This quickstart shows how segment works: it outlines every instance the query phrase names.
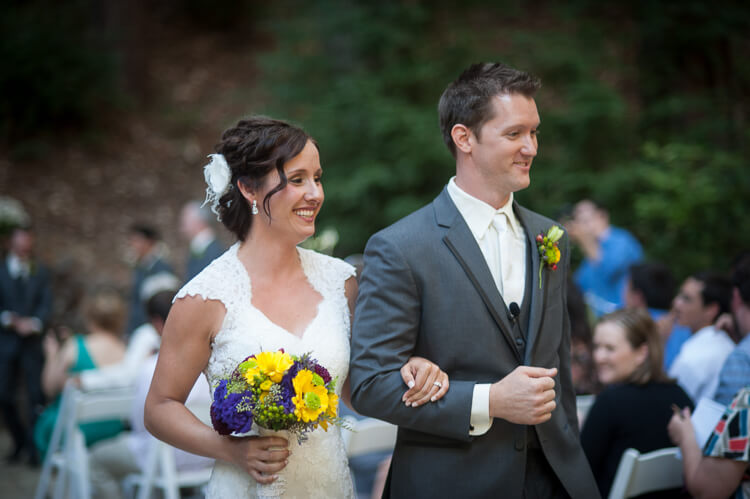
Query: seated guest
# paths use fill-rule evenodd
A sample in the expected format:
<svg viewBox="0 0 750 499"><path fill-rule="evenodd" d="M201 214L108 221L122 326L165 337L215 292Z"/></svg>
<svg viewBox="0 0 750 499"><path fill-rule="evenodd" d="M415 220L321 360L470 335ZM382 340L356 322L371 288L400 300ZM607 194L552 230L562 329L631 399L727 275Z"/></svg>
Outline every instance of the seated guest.
<svg viewBox="0 0 750 499"><path fill-rule="evenodd" d="M595 372L592 351L592 333L586 305L581 292L570 276L567 280L567 309L570 321L571 341L571 376L576 395L591 394L597 393L600 388Z"/></svg>
<svg viewBox="0 0 750 499"><path fill-rule="evenodd" d="M691 331L691 336L683 345L668 372L697 404L701 397L712 398L718 385L719 373L724 362L735 347L734 343L727 333L713 325L721 314L729 312L729 304L732 292L730 280L714 273L703 272L694 274L686 279L673 303L673 308L677 323L688 327Z"/></svg>
<svg viewBox="0 0 750 499"><path fill-rule="evenodd" d="M86 302L84 308L87 334L76 334L61 343L52 335L48 335L44 338L45 362L42 374L42 387L48 398L57 397L40 415L34 428L34 443L42 456L46 453L60 408L61 399L60 394L67 380L71 377L83 371L113 364L121 361L125 351L125 346L121 338L126 314L125 303L118 293L110 288L95 292ZM108 438L120 432L123 428L120 421L106 421L82 424L81 429L88 445L104 438Z"/></svg>
<svg viewBox="0 0 750 499"><path fill-rule="evenodd" d="M714 400L724 405L728 405L734 396L744 387L750 385L750 255L746 255L735 264L732 274L732 281L733 285L731 307L737 331L742 338L739 343L726 359L720 371L718 386L714 396Z"/></svg>
<svg viewBox="0 0 750 499"><path fill-rule="evenodd" d="M697 442L692 422L690 409L686 408L679 412L675 412L668 425L669 434L673 442L681 448L685 484L690 497L701 498L750 498L749 464L750 460L750 441L748 437L748 426L750 422L750 386L742 389L734 398L709 437L702 452Z"/></svg>
<svg viewBox="0 0 750 499"><path fill-rule="evenodd" d="M114 438L100 442L91 448L90 455L92 488L95 497L117 498L122 497L120 482L129 474L144 472L149 452L156 439L144 427L144 408L147 395L156 365L157 355L155 354L141 365L136 381L134 401L130 419L131 431L122 433ZM147 302L147 314L151 323L160 336L178 286L173 289L156 292ZM178 449L173 449L175 465L178 471L200 469L212 466L214 460L204 457L191 454ZM210 407L211 402L211 390L204 376L200 376L186 399L186 406Z"/></svg>
<svg viewBox="0 0 750 499"><path fill-rule="evenodd" d="M687 327L674 324L674 317L670 312L671 304L675 295L676 284L672 273L666 265L656 262L635 264L630 267L624 295L625 308L642 308L647 309L652 318L656 323L664 345L664 369L668 371L671 364L686 340L692 335Z"/></svg>
<svg viewBox="0 0 750 499"><path fill-rule="evenodd" d="M623 452L629 448L634 448L643 453L671 446L666 427L672 414L671 405L692 407L692 402L685 392L665 375L662 366L662 347L655 323L644 310L619 310L602 317L594 330L594 360L599 378L605 389L598 395L585 420L581 433L582 446L590 464L602 496L607 497Z"/></svg>
<svg viewBox="0 0 750 499"><path fill-rule="evenodd" d="M142 370L143 363L159 350L161 338L151 322L147 322L135 329L128 339L126 352L122 361L116 364L80 373L77 382L81 389L86 391L130 387L134 385L137 377ZM141 301L145 304L154 295L164 290L171 290L180 288L180 282L176 276L168 272L161 272L144 279L141 289Z"/></svg>

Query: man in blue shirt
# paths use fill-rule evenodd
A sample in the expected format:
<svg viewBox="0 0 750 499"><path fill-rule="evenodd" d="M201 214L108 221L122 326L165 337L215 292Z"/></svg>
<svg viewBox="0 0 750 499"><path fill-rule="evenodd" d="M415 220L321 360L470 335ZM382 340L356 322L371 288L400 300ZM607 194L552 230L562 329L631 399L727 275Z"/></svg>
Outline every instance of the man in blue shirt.
<svg viewBox="0 0 750 499"><path fill-rule="evenodd" d="M714 396L714 400L725 405L730 403L740 389L750 384L750 255L745 255L735 266L732 276L732 282L733 286L731 308L740 334L743 338L726 359L719 374L719 383Z"/></svg>
<svg viewBox="0 0 750 499"><path fill-rule="evenodd" d="M597 317L622 307L624 290L629 267L642 259L643 252L640 244L627 230L610 225L608 212L589 199L577 202L573 212L573 219L566 227L571 238L580 246L586 257L574 275L575 281L583 293L587 304Z"/></svg>
<svg viewBox="0 0 750 499"><path fill-rule="evenodd" d="M679 352L683 343L690 338L691 332L689 328L675 323L674 316L669 313L675 293L676 283L672 273L666 265L656 262L632 264L629 270L624 297L624 307L629 308L645 308L659 327L659 332L664 343L664 368L667 372L672 362Z"/></svg>

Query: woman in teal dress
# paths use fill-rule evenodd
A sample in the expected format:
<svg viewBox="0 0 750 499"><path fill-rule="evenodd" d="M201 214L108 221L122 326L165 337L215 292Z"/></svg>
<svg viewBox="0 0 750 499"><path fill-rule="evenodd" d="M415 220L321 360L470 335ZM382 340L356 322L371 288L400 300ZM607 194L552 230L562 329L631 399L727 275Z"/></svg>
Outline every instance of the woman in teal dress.
<svg viewBox="0 0 750 499"><path fill-rule="evenodd" d="M88 335L76 334L61 343L51 334L44 339L45 363L42 374L42 382L45 393L49 399L55 399L45 409L37 420L34 430L34 440L41 457L45 454L60 410L61 392L67 380L84 370L94 369L121 362L125 352L125 346L121 338L126 312L124 302L119 294L113 290L103 290L95 293L87 302L84 310ZM114 436L123 429L122 422L115 420L81 424L81 428L88 446L100 440Z"/></svg>

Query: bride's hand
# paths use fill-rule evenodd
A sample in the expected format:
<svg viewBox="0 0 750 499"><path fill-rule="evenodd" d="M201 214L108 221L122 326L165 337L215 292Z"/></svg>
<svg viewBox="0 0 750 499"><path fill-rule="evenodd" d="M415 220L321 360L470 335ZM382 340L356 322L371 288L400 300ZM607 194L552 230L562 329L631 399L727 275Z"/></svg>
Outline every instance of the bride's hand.
<svg viewBox="0 0 750 499"><path fill-rule="evenodd" d="M275 474L282 470L287 464L287 459L290 454L287 440L279 437L262 437L252 436L247 438L227 437L231 443L232 461L243 469L259 483L268 484L273 482L277 478Z"/></svg>
<svg viewBox="0 0 750 499"><path fill-rule="evenodd" d="M411 357L407 363L400 370L403 381L409 388L402 397L402 401L408 406L412 407L416 407L431 401L434 402L443 397L447 392L449 388L449 380L448 375L444 372L435 364L421 357Z"/></svg>

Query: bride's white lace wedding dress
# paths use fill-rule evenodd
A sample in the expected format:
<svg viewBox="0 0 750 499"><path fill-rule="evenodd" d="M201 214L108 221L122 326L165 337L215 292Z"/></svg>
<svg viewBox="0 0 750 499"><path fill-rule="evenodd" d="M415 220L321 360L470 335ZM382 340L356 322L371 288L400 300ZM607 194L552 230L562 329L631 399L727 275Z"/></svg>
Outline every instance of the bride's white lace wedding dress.
<svg viewBox="0 0 750 499"><path fill-rule="evenodd" d="M204 372L213 390L221 377L225 376L248 356L261 351L271 351L283 348L288 353L297 355L309 352L339 380L338 389L339 393L348 372L350 347L349 342L350 323L349 310L344 290L345 280L354 275L354 268L343 261L302 248L298 250L304 272L311 285L322 297L316 316L307 326L302 337L295 336L273 322L251 304L252 288L248 273L237 257L238 242L207 267L179 291L177 299L188 295L221 301L226 309L226 315L221 329L215 337L209 362ZM329 426L327 433L320 428L310 433L307 441L299 446L294 438L290 441L291 456L284 471L287 481L287 489L284 498L351 498L354 494L340 428ZM236 499L256 496L256 483L252 477L240 468L230 463L217 460L207 490L207 498ZM288 308L293 309L296 304L290 303Z"/></svg>

